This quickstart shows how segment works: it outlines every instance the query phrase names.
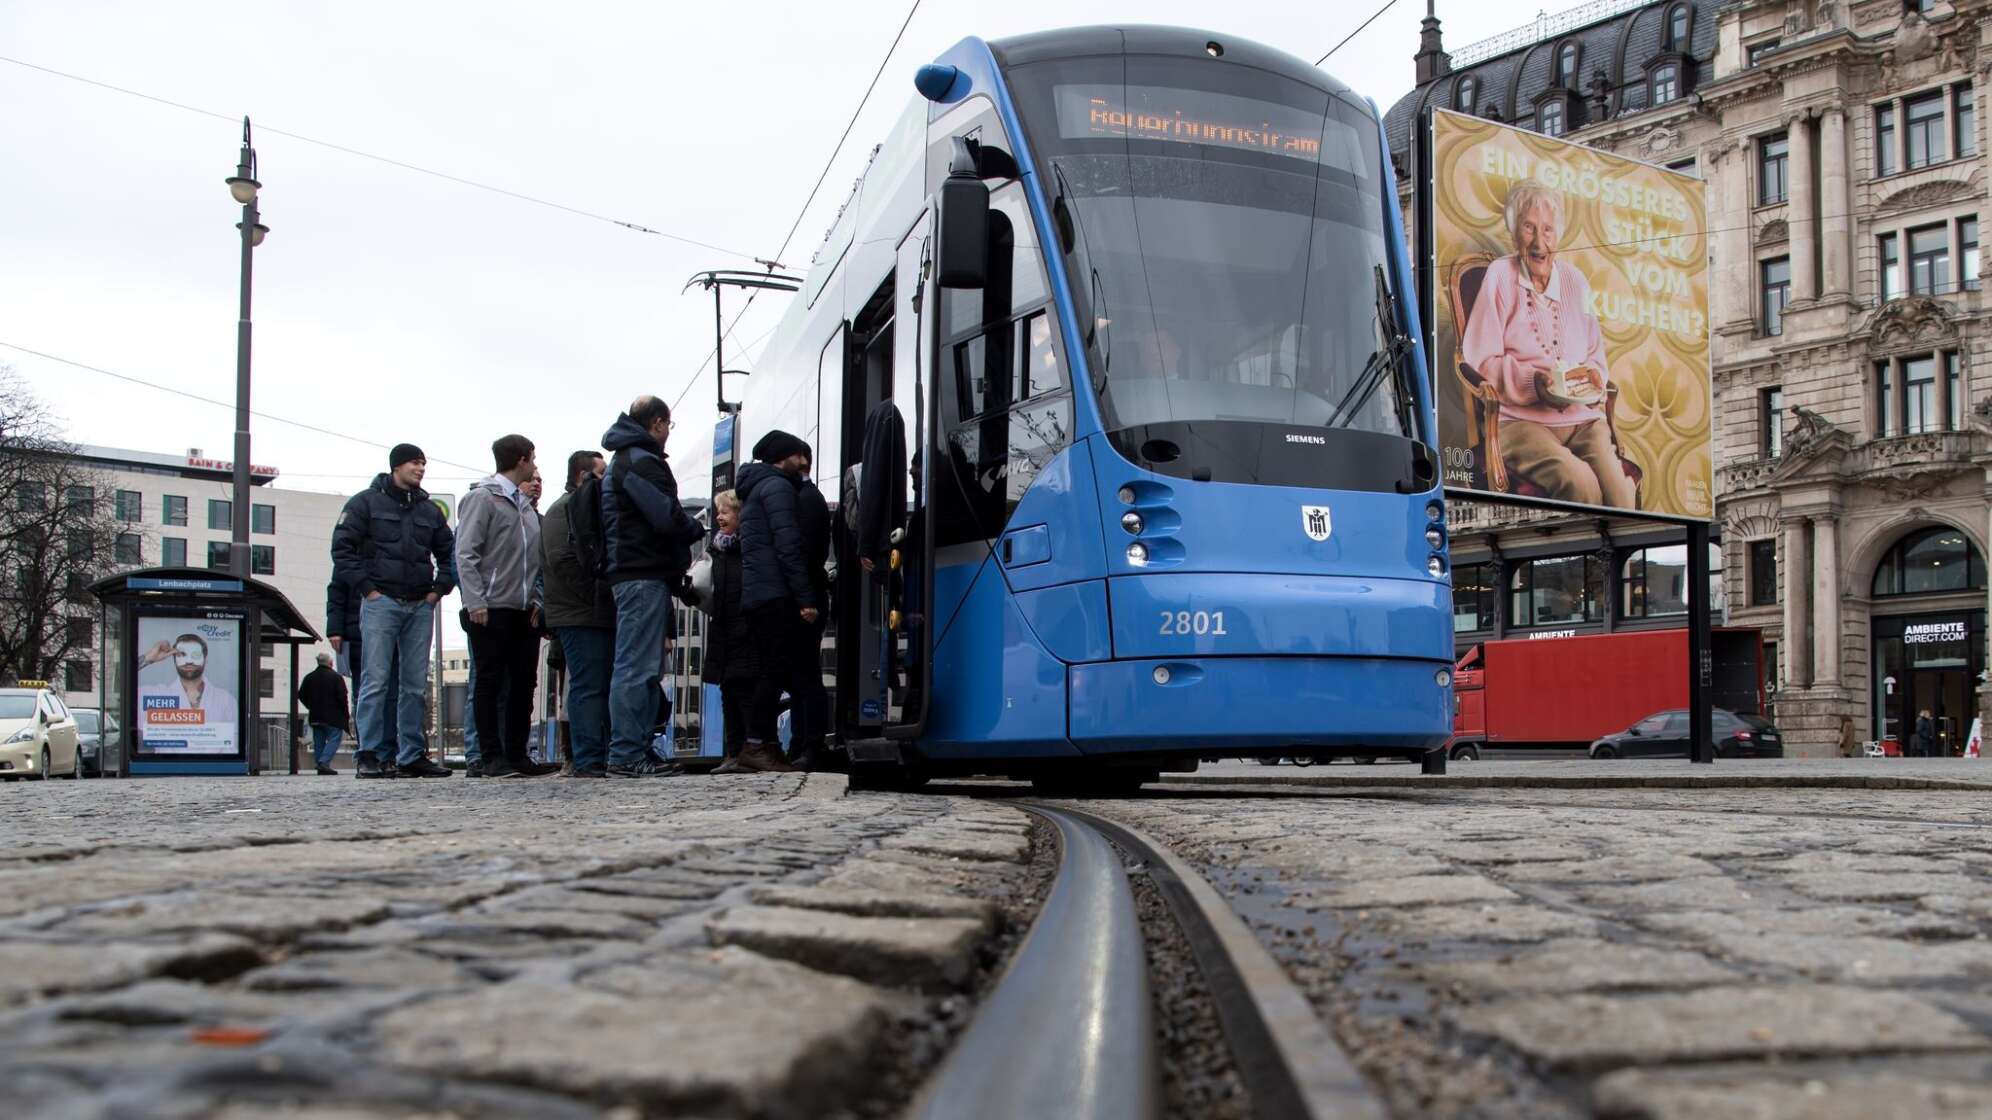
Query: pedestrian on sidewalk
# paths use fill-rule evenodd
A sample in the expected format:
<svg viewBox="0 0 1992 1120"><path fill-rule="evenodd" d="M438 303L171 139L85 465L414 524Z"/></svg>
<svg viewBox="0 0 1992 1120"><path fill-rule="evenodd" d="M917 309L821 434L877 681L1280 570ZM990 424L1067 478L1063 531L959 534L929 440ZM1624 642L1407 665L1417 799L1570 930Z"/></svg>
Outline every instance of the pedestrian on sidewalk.
<svg viewBox="0 0 1992 1120"><path fill-rule="evenodd" d="M1938 752L1935 731L1930 709L1924 708L1919 711L1913 732L1914 752L1916 757L1938 757Z"/></svg>
<svg viewBox="0 0 1992 1120"><path fill-rule="evenodd" d="M651 736L659 706L672 591L689 567L692 546L704 535L704 527L686 513L679 502L677 483L666 459L665 445L672 426L669 406L654 396L641 396L607 430L602 443L612 457L600 484L599 519L603 574L612 588L617 618L609 705L611 732L607 775L614 778L659 777L681 772L675 764L658 760L651 752ZM585 519L586 511L577 505L570 517Z"/></svg>
<svg viewBox="0 0 1992 1120"><path fill-rule="evenodd" d="M483 777L535 777L558 770L556 765L534 762L527 753L539 655L537 636L540 518L523 487L535 474L534 444L522 435L510 434L492 443L495 473L479 483L461 506L455 546L458 578L468 619L467 639L481 685L475 695L474 716L481 752L479 768Z"/></svg>
<svg viewBox="0 0 1992 1120"><path fill-rule="evenodd" d="M736 492L728 489L714 497L715 532L708 545L711 580L703 606L709 617L701 681L718 685L722 702L723 762L713 773L749 772L737 759L746 741L749 704L760 668L751 630L741 605L742 563L738 536L740 501Z"/></svg>
<svg viewBox="0 0 1992 1120"><path fill-rule="evenodd" d="M327 584L326 628L327 640L335 653L345 657L345 673L351 683L348 726L357 745L360 741L357 723L358 699L364 687L364 643L361 636L360 609L363 600L335 576ZM396 689L387 692L384 725L390 729L398 727ZM389 673L390 680L398 680L398 649L392 651Z"/></svg>
<svg viewBox="0 0 1992 1120"><path fill-rule="evenodd" d="M345 682L334 666L335 659L331 653L321 652L316 657L317 667L304 677L297 690L297 699L305 708L312 736L314 757L318 775L333 775L337 773L332 764L344 736L349 714Z"/></svg>
<svg viewBox="0 0 1992 1120"><path fill-rule="evenodd" d="M1855 758L1861 756L1861 749L1856 733L1853 719L1847 715L1841 715L1840 720L1839 751L1842 758Z"/></svg>
<svg viewBox="0 0 1992 1120"><path fill-rule="evenodd" d="M391 450L389 471L378 476L371 487L348 500L331 539L334 576L361 599L361 628L367 665L359 703L360 754L357 777L448 776L450 772L427 759L423 739L430 636L435 604L454 587L454 537L443 514L421 487L427 461L420 448L404 442ZM396 727L386 725L389 695L395 696Z"/></svg>
<svg viewBox="0 0 1992 1120"><path fill-rule="evenodd" d="M778 429L765 435L752 449L756 460L742 469L734 487L741 501L739 534L742 557L742 605L761 667L749 709L747 739L737 759L741 768L787 773L794 770L782 754L777 727L781 697L786 690L799 717L804 706L803 672L821 672L813 649L814 625L822 613L816 584L808 574L808 551L798 510L800 479L813 456L806 441Z"/></svg>
<svg viewBox="0 0 1992 1120"><path fill-rule="evenodd" d="M545 621L554 633L565 664L566 700L563 706L571 740L569 776L576 778L605 778L608 762L608 693L614 655L616 609L608 584L582 563L573 538L572 504L587 482L589 495L598 500L600 480L607 466L601 453L585 449L569 455L565 491L547 510L540 539Z"/></svg>

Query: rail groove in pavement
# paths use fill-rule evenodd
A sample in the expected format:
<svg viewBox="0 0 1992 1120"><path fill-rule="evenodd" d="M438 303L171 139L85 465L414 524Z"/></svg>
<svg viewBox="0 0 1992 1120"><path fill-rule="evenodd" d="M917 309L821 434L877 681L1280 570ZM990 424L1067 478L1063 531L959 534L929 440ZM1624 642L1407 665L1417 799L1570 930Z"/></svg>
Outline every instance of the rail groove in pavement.
<svg viewBox="0 0 1992 1120"><path fill-rule="evenodd" d="M1026 939L947 1060L925 1087L912 1114L926 1120L965 1117L1029 1120L1055 1116L1086 1120L1154 1120L1161 1094L1145 945L1129 880L1114 845L1141 861L1184 937L1212 1000L1233 1064L1260 1118L1383 1120L1384 1108L1300 991L1224 898L1185 861L1139 830L1082 810L1033 804L1020 806L1053 824L1063 848L1054 886Z"/></svg>

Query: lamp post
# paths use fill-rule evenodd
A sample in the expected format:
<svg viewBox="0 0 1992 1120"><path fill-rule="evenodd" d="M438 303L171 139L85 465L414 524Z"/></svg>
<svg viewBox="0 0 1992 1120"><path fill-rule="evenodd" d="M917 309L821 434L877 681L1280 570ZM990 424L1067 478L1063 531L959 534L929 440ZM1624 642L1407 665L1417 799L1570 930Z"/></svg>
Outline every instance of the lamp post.
<svg viewBox="0 0 1992 1120"><path fill-rule="evenodd" d="M242 205L242 220L238 223L241 245L240 294L236 388L236 413L232 475L232 524L229 571L239 576L250 576L250 454L251 288L253 249L261 244L269 229L259 221L257 196L260 184L256 178L256 156L251 143L250 119L244 117L241 155L236 174L225 181L234 200Z"/></svg>

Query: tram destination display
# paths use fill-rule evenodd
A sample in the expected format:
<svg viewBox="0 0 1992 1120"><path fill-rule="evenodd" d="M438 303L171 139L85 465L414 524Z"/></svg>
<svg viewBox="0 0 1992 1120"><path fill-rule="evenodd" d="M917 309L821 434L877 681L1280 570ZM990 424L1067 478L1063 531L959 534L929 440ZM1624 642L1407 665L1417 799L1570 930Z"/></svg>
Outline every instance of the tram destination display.
<svg viewBox="0 0 1992 1120"><path fill-rule="evenodd" d="M243 620L238 618L154 616L148 615L137 618L137 657L138 754L158 756L238 756L242 755L240 687Z"/></svg>
<svg viewBox="0 0 1992 1120"><path fill-rule="evenodd" d="M1691 176L1482 119L1437 110L1433 115L1431 195L1433 353L1444 481L1449 490L1550 506L1629 510L1664 518L1704 520L1712 515L1712 441L1705 184Z"/></svg>

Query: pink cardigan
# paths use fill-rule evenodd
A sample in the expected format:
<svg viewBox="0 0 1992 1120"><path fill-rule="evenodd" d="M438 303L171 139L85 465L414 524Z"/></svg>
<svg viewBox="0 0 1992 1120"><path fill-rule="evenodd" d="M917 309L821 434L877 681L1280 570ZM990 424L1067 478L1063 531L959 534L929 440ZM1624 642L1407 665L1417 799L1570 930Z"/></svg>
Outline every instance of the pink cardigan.
<svg viewBox="0 0 1992 1120"><path fill-rule="evenodd" d="M1524 371L1533 360L1554 366L1558 359L1574 364L1589 364L1601 372L1607 385L1610 377L1601 330L1595 317L1587 313L1590 287L1576 268L1559 260L1553 264L1551 287L1559 297L1554 300L1536 290L1520 266L1513 254L1495 260L1488 268L1461 343L1463 358L1497 389L1501 402L1500 415L1505 419L1525 420L1551 427L1570 426L1602 418L1601 406L1573 405L1560 410L1539 400L1532 373Z"/></svg>

